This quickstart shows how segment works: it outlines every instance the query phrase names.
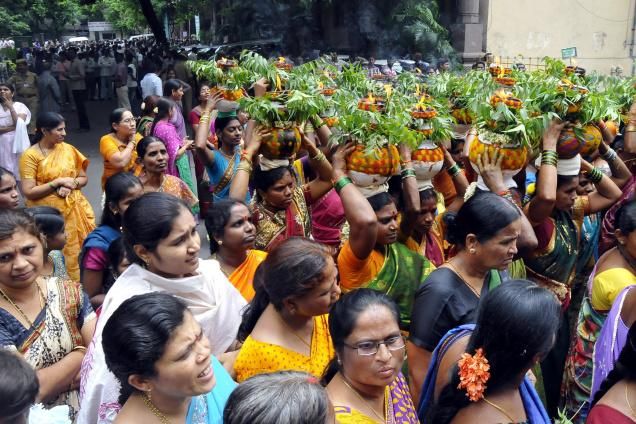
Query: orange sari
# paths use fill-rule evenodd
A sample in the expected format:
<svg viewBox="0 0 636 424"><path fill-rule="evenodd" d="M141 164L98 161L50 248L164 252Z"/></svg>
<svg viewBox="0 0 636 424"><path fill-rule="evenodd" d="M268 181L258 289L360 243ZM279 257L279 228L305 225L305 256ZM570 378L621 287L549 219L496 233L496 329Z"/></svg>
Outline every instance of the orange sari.
<svg viewBox="0 0 636 424"><path fill-rule="evenodd" d="M231 273L228 277L230 282L241 294L248 302L251 301L255 294L253 286L253 279L257 268L260 264L267 256L267 252L256 250L250 250L244 262Z"/></svg>
<svg viewBox="0 0 636 424"><path fill-rule="evenodd" d="M49 206L57 208L64 216L67 241L63 251L69 276L73 281L79 281L80 276L78 258L82 244L87 235L95 228L94 212L89 202L79 189L73 190L66 198L59 197L55 192L36 200L26 200L27 207L37 206ZM82 169L85 173L90 161L72 145L63 142L56 145L46 157L37 147L33 146L26 150L20 158L20 174L22 180L34 180L37 186L46 184L60 177L78 178Z"/></svg>

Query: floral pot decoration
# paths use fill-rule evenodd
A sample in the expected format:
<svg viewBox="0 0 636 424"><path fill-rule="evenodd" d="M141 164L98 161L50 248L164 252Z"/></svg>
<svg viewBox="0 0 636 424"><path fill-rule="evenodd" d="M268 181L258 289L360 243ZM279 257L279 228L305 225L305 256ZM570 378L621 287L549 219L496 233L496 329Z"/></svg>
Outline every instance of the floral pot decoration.
<svg viewBox="0 0 636 424"><path fill-rule="evenodd" d="M216 65L223 70L228 70L226 69L234 68L238 66L238 62L237 61L232 59L228 59L224 57L222 57L222 58L216 61Z"/></svg>
<svg viewBox="0 0 636 424"><path fill-rule="evenodd" d="M367 151L364 146L359 144L351 154L347 156L346 160L347 166L347 172L352 181L360 190L365 197L370 197L374 195L388 190L388 181L391 176L396 175L399 171L399 153L395 145L390 144L383 147Z"/></svg>
<svg viewBox="0 0 636 424"><path fill-rule="evenodd" d="M365 111L376 112L383 112L386 106L386 102L384 98L380 97L373 96L370 92L367 97L363 98L358 101L358 109Z"/></svg>
<svg viewBox="0 0 636 424"><path fill-rule="evenodd" d="M420 191L433 187L432 181L435 176L442 170L444 162L444 153L442 148L430 140L424 140L418 145L417 149L411 152L411 157L413 169L415 172L419 192Z"/></svg>
<svg viewBox="0 0 636 424"><path fill-rule="evenodd" d="M279 57L277 61L274 64L275 67L282 70L287 71L291 71L293 67L293 64L283 57Z"/></svg>
<svg viewBox="0 0 636 424"><path fill-rule="evenodd" d="M505 134L500 133L496 133L482 128L477 136L471 139L468 149L469 152L468 157L472 167L478 174L477 162L479 155L487 155L491 157L494 153L498 151L504 156L501 164L502 174L506 187L516 187L513 177L519 173L526 165L528 158L528 150L526 146L515 141L510 137ZM478 181L478 186L483 189L487 189L480 174Z"/></svg>

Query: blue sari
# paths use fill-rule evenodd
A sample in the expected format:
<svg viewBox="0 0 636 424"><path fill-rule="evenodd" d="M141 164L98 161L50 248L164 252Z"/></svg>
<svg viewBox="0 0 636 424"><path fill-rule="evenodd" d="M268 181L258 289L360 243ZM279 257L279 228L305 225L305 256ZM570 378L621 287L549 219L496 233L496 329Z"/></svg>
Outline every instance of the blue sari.
<svg viewBox="0 0 636 424"><path fill-rule="evenodd" d="M448 331L441 340L433 352L427 375L422 387L420 401L418 407L418 416L421 423L425 424L428 422L426 418L429 408L433 405L434 401L435 386L439 368L441 361L448 350L456 341L467 335L470 335L474 329L475 324L465 324ZM524 407L528 424L546 424L551 423L550 419L532 383L525 377L519 388L520 394Z"/></svg>
<svg viewBox="0 0 636 424"><path fill-rule="evenodd" d="M213 355L212 360L212 366L216 381L215 385L211 392L201 395L192 398L186 418L186 424L222 424L223 420L223 412L228 399L231 393L237 385L231 378L225 369Z"/></svg>

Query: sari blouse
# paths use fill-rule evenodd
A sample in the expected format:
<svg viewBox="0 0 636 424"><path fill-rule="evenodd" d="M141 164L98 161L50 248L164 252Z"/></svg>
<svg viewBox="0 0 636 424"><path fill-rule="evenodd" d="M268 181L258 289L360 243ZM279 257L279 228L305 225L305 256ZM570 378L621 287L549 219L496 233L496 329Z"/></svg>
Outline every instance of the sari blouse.
<svg viewBox="0 0 636 424"><path fill-rule="evenodd" d="M229 281L241 294L248 302L251 301L255 294L253 283L254 274L260 263L266 259L268 253L258 250L250 250L247 255L245 261L228 276Z"/></svg>
<svg viewBox="0 0 636 424"><path fill-rule="evenodd" d="M116 168L110 161L113 155L122 151L126 148L127 143L123 143L118 139L114 133L109 133L102 137L99 144L100 152L103 158L103 172L101 180L102 190L104 189L106 181L109 177L119 172L131 172L137 175L141 172L141 167L137 162L137 154L136 149L133 149L129 163L122 168ZM136 133L134 137L135 143L138 143L142 137L139 133Z"/></svg>
<svg viewBox="0 0 636 424"><path fill-rule="evenodd" d="M252 376L264 373L289 370L294 371L304 371L317 377L321 376L335 353L328 327L328 315L314 316L314 330L312 336L310 357L278 345L262 342L254 339L249 335L244 342L234 364L234 369L236 373L236 378L239 383Z"/></svg>
<svg viewBox="0 0 636 424"><path fill-rule="evenodd" d="M591 291L591 303L594 309L601 311L609 311L614 301L618 295L625 287L636 284L636 276L626 268L611 268L599 273L595 275Z"/></svg>
<svg viewBox="0 0 636 424"><path fill-rule="evenodd" d="M59 197L55 191L39 199L26 201L27 207L40 206L49 206L57 208L63 216L65 221L65 231L67 235L67 241L63 250L69 275L72 280L78 281L80 276L78 258L83 241L86 237L95 227L95 219L93 210L89 202L79 189L75 189L65 198ZM62 142L55 145L46 158L36 146L32 146L24 152L20 160L20 173L23 180L34 180L37 186L49 183L59 177L77 178L81 171L86 171L89 164L88 159L72 145Z"/></svg>
<svg viewBox="0 0 636 424"><path fill-rule="evenodd" d="M49 367L60 361L76 347L84 345L81 333L82 327L88 322L96 318L88 298L79 283L64 279L51 277L45 279L46 304L35 319L31 328L27 328L10 313L4 309L0 308L0 347L19 352L31 366L37 370ZM79 403L77 390L63 392L55 399L45 405L48 409L57 405L68 405L72 419L78 411Z"/></svg>

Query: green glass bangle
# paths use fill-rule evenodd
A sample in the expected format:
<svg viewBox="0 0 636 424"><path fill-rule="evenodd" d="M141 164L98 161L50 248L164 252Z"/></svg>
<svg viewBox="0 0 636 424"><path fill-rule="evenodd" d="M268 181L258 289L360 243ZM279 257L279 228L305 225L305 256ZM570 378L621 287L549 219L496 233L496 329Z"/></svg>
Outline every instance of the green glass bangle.
<svg viewBox="0 0 636 424"><path fill-rule="evenodd" d="M593 184L597 184L600 183L603 177L603 173L598 168L594 168L588 172L588 177Z"/></svg>
<svg viewBox="0 0 636 424"><path fill-rule="evenodd" d="M461 168L456 164L455 164L447 169L447 173L452 177L454 177L458 175L461 171Z"/></svg>
<svg viewBox="0 0 636 424"><path fill-rule="evenodd" d="M337 193L340 193L343 187L347 185L352 183L352 181L349 177L345 176L343 176L335 182L333 186Z"/></svg>
<svg viewBox="0 0 636 424"><path fill-rule="evenodd" d="M414 170L410 168L406 168L401 171L401 174L403 177L408 176L416 176L416 174Z"/></svg>

